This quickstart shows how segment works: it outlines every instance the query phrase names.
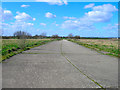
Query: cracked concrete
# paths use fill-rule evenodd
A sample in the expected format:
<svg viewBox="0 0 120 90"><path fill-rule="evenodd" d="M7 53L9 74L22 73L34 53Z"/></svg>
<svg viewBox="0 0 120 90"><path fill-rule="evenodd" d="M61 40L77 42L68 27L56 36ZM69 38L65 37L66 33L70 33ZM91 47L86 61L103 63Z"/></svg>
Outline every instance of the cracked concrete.
<svg viewBox="0 0 120 90"><path fill-rule="evenodd" d="M19 54L8 59L2 64L2 79L3 77L2 83L2 87L5 88L100 88L100 86L96 84L84 75L77 70L72 64L77 65L75 66L81 70L81 71L104 87L112 87L117 88L118 86L118 59L116 58L100 54L95 51L91 51L91 49L86 48L65 40L61 40L63 41L54 41L50 43L37 47L31 49L27 51L24 51L23 54ZM61 54L61 49L64 54L72 63L68 62L65 57ZM62 43L62 47L61 48L61 43Z"/></svg>

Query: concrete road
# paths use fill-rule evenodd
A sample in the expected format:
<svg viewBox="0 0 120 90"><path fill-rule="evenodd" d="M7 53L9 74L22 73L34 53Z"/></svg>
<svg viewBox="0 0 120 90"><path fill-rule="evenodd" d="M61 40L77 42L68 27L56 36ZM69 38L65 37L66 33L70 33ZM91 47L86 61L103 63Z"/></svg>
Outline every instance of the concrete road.
<svg viewBox="0 0 120 90"><path fill-rule="evenodd" d="M3 61L2 68L2 84L3 88L103 88L117 88L118 86L118 59L110 56L102 55L92 50L76 44L65 40L61 40L63 41L56 41L48 43L48 44L33 48L31 50L25 51L21 54L12 57L4 62Z"/></svg>

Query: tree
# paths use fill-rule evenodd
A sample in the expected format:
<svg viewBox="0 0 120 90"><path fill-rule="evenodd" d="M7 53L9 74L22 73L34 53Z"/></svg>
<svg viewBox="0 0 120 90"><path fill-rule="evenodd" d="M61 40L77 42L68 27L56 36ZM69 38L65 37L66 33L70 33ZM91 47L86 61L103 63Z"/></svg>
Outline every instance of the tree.
<svg viewBox="0 0 120 90"><path fill-rule="evenodd" d="M34 39L38 39L39 37L39 35L35 34L37 35L33 36Z"/></svg>
<svg viewBox="0 0 120 90"><path fill-rule="evenodd" d="M23 31L17 31L14 33L14 37L17 37L19 39L18 42L20 48L23 49L25 48L26 40L27 37L28 39L28 36L32 36L28 33Z"/></svg>
<svg viewBox="0 0 120 90"><path fill-rule="evenodd" d="M43 38L45 38L47 34L44 32L42 33L41 33L40 37Z"/></svg>
<svg viewBox="0 0 120 90"><path fill-rule="evenodd" d="M68 36L68 38L73 38L73 34L71 32Z"/></svg>
<svg viewBox="0 0 120 90"><path fill-rule="evenodd" d="M60 37L56 34L57 35L52 35L52 38L55 39L59 38Z"/></svg>
<svg viewBox="0 0 120 90"><path fill-rule="evenodd" d="M77 35L73 37L76 39L80 39L80 37L81 36Z"/></svg>
<svg viewBox="0 0 120 90"><path fill-rule="evenodd" d="M17 31L14 33L14 37L17 37L19 39L24 39L30 37L28 36L32 36L28 33L23 31Z"/></svg>

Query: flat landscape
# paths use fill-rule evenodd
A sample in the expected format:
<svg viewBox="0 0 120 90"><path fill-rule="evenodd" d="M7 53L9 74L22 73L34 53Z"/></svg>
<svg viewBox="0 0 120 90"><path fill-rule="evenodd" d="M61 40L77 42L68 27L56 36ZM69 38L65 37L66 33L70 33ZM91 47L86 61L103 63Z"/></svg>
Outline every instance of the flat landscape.
<svg viewBox="0 0 120 90"><path fill-rule="evenodd" d="M36 46L38 46L46 43L52 41L51 39L28 39L24 40L14 39L3 39L2 42L1 46L2 44L2 59L0 61L4 60L12 56L22 52L22 51L27 50Z"/></svg>
<svg viewBox="0 0 120 90"><path fill-rule="evenodd" d="M71 3L70 0L21 0L23 1L17 0L2 0L0 10L1 10L0 15L0 31L0 72L1 70L0 79L0 87L4 88L8 90L9 88L13 90L17 88L21 89L28 88L34 88L32 89L39 88L49 88L53 89L59 88L61 89L66 88L70 88L74 89L78 88L78 90L82 88L89 88L88 90L92 88L103 90L111 90L115 87L115 90L119 88L118 81L120 81L118 77L118 62L120 58L119 29L120 25L118 21L119 5L118 0L110 0L110 2L105 2L105 0L101 0L101 2L90 0L73 1Z"/></svg>
<svg viewBox="0 0 120 90"><path fill-rule="evenodd" d="M107 55L115 56L116 57L120 57L120 52L119 48L118 44L119 46L118 41L119 43L118 39L79 39L77 40L73 39L68 40L71 41L83 46L85 46L85 47L93 49L99 52L100 53Z"/></svg>
<svg viewBox="0 0 120 90"><path fill-rule="evenodd" d="M25 51L10 58L5 60L2 64L2 71L3 69L2 76L2 87L5 88L117 88L118 86L118 59L116 55L115 57L111 56L102 54L93 49L87 48L78 44L65 40L61 40L59 41L47 42L46 44L38 45L38 46ZM114 39L112 44L112 42L106 42L105 44L108 45L109 43L113 45L112 47L117 48L117 41L114 42ZM96 42L96 44L101 44L102 41L104 43L104 40L100 41L96 40L91 40L91 43ZM88 44L88 41L90 44L90 40L88 40L80 39L79 42L84 42Z"/></svg>

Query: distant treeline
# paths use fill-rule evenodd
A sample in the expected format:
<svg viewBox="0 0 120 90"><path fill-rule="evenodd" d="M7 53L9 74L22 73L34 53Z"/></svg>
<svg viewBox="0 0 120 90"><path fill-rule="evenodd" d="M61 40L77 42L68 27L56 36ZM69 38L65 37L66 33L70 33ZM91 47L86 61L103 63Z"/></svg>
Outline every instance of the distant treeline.
<svg viewBox="0 0 120 90"><path fill-rule="evenodd" d="M27 39L42 39L47 38L50 39L48 38L59 39L68 39L66 38L70 39L68 38L73 39L79 39L83 37L71 37L63 36L53 35L51 36L43 36L45 37L41 36L27 36L26 40ZM16 36L2 36L2 39L21 39Z"/></svg>
<svg viewBox="0 0 120 90"><path fill-rule="evenodd" d="M60 36L43 36L45 37L41 36L30 36L26 38L29 39L40 39L49 38L47 39L51 38L56 39L56 38L61 39L113 39L117 37L105 37L107 38L101 37L74 37ZM2 39L20 39L16 36L2 36Z"/></svg>
<svg viewBox="0 0 120 90"><path fill-rule="evenodd" d="M74 36L71 32L68 36L60 36L57 34L50 36L46 36L48 35L44 32L39 35L34 35L33 37L30 33L22 31L17 31L12 35L14 36L2 36L3 39L41 39L46 38L59 39L70 38L74 39L72 38L76 39L80 39L80 36L78 35Z"/></svg>
<svg viewBox="0 0 120 90"><path fill-rule="evenodd" d="M14 36L2 36L2 39L23 39L21 38L25 39L23 38L28 39L41 39L46 38L59 39L111 39L116 37L80 37L79 35L75 35L75 36L71 33L67 35L69 36L60 36L57 34L51 36L47 36L45 32L41 33L40 35L36 35L32 36L32 35L26 32L22 31L17 31L12 35Z"/></svg>

